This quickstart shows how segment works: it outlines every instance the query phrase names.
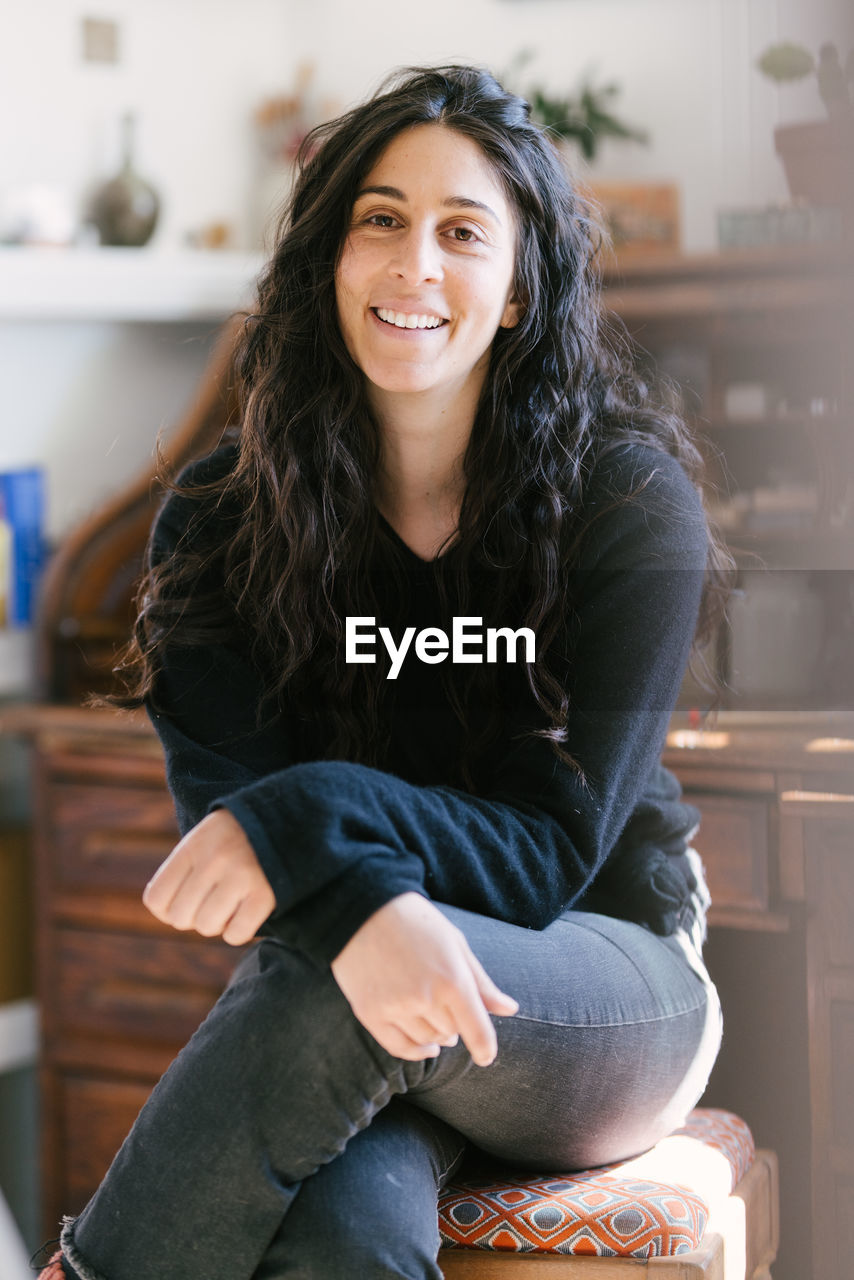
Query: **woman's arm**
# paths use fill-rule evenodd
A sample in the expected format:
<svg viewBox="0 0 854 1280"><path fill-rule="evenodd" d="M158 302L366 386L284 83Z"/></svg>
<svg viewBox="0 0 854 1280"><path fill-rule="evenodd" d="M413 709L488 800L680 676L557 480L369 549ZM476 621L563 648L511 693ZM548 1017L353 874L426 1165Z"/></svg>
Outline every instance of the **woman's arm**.
<svg viewBox="0 0 854 1280"><path fill-rule="evenodd" d="M181 682L184 711L160 725L177 800L185 821L200 819L202 806L228 809L246 833L275 894L277 909L265 929L301 947L320 963L330 963L369 916L393 898L413 892L531 927L542 927L583 894L617 843L657 763L694 630L705 561L705 528L696 495L675 461L653 454L657 473L638 497L600 519L583 570L583 590L568 660L571 707L568 748L583 769L584 777L556 759L547 741L530 739L508 746L488 794L476 797L447 786L419 787L381 770L340 761L287 765L287 746L267 739L216 741L215 725L191 736L186 680ZM283 766L254 777L254 768L270 762L272 749ZM196 683L194 696L211 698L208 680ZM650 468L629 478L646 480Z"/></svg>

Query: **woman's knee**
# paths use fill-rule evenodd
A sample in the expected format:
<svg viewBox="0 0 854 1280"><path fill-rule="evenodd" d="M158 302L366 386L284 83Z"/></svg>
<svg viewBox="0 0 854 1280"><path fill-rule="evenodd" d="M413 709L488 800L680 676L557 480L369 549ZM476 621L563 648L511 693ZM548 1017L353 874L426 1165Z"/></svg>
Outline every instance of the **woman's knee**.
<svg viewBox="0 0 854 1280"><path fill-rule="evenodd" d="M316 1037L321 1044L340 1036L352 1023L352 1013L329 970L321 971L299 951L266 938L255 946L241 961L208 1021L214 1021L218 1034L227 1031L240 1040L246 1051L257 1055L259 1059L280 1054L283 1049Z"/></svg>

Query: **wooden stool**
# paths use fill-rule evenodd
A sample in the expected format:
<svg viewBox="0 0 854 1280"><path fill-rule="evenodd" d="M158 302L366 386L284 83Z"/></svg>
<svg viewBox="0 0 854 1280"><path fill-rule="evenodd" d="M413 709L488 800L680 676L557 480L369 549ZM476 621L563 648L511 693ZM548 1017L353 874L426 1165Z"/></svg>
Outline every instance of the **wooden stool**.
<svg viewBox="0 0 854 1280"><path fill-rule="evenodd" d="M441 1243L439 1262L446 1280L626 1280L702 1280L768 1280L778 1245L778 1191L776 1154L755 1149L748 1125L730 1112L697 1108L685 1125L638 1158L588 1172L552 1176L502 1171L451 1182L439 1199Z"/></svg>

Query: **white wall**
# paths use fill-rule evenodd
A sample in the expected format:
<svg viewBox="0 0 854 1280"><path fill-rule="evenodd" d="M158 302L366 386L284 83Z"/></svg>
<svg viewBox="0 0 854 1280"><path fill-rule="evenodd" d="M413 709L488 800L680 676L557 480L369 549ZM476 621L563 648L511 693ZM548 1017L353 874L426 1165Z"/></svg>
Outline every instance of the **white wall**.
<svg viewBox="0 0 854 1280"><path fill-rule="evenodd" d="M136 473L151 465L157 434L174 426L185 409L210 353L215 326L210 324L140 324L61 320L0 323L0 355L3 416L0 425L0 471L38 465L45 469L48 537L52 543L105 502Z"/></svg>
<svg viewBox="0 0 854 1280"><path fill-rule="evenodd" d="M607 142L594 171L601 177L675 181L683 192L684 246L691 251L716 248L716 209L786 199L785 182L773 149L773 127L782 120L823 113L813 85L776 88L753 67L757 56L771 42L784 38L808 40L814 48L828 31L844 29L850 0L477 0L387 4L386 0L296 0L291 9L293 46L300 56L312 57L347 103L375 86L390 67L416 62L475 60L501 73L521 47L535 50L538 58L524 71L521 87L535 78L557 94L573 88L588 69L601 81L616 80L622 87L617 113L650 132L650 147Z"/></svg>
<svg viewBox="0 0 854 1280"><path fill-rule="evenodd" d="M314 60L318 90L347 104L361 97L394 65L441 60L472 60L503 70L523 46L538 52L530 71L555 92L570 90L586 68L621 84L620 111L653 135L650 148L609 143L598 166L602 176L676 180L684 192L686 248L705 249L715 244L714 212L720 205L783 198L785 186L771 143L774 123L822 111L813 86L775 89L753 67L757 53L775 38L806 38L814 47L824 35L842 31L851 0L464 0L397 0L169 0L102 0L90 8L85 0L40 0L14 5L9 1L0 49L0 100L5 126L0 132L0 192L39 180L63 187L75 201L117 166L119 115L130 106L139 115L138 166L163 192L164 209L156 243L181 244L186 231L221 218L235 225L239 247L252 247L252 183L258 163L251 114L263 97L287 90L302 59ZM121 61L115 67L81 61L81 19L86 16L115 18L120 26Z"/></svg>
<svg viewBox="0 0 854 1280"><path fill-rule="evenodd" d="M808 40L812 47L850 22L850 0L467 0L397 0L150 0L101 0L91 10L85 0L40 0L9 6L0 47L0 192L37 180L64 187L75 199L117 165L119 115L130 106L140 117L138 166L162 189L165 211L154 245L180 245L187 230L220 217L233 222L244 245L249 239L256 154L251 114L263 97L288 90L301 61L315 61L318 96L336 96L342 106L362 97L395 65L442 60L473 60L502 71L524 46L538 52L530 72L555 93L572 88L586 68L622 84L619 111L653 135L650 147L609 144L596 171L603 176L676 181L682 190L686 249L714 248L717 207L783 198L783 178L771 144L775 122L821 113L814 85L774 88L752 65L768 42L785 37ZM49 530L56 537L133 474L150 454L157 428L177 417L191 393L206 352L206 337L79 322L60 325L0 325L0 468L32 462L45 464L51 481ZM81 61L81 19L89 14L119 22L121 58L115 67ZM199 337L189 345L168 338Z"/></svg>
<svg viewBox="0 0 854 1280"><path fill-rule="evenodd" d="M119 117L131 108L138 116L138 169L158 187L165 201L155 243L182 244L185 231L220 218L235 224L239 243L246 239L247 193L255 167L251 114L261 97L279 90L290 74L294 57L290 43L289 0L102 0L29 0L18 5L6 0L0 55L0 101L5 125L0 130L0 193L20 184L45 182L65 189L76 202L92 184L111 176L119 164ZM111 18L119 23L120 61L115 65L82 61L82 18Z"/></svg>

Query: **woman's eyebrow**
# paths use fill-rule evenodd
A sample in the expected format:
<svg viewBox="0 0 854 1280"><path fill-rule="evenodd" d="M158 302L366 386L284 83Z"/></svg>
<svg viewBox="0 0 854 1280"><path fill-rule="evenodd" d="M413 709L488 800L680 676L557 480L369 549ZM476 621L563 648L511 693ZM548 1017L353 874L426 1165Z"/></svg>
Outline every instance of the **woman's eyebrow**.
<svg viewBox="0 0 854 1280"><path fill-rule="evenodd" d="M448 207L477 209L486 212L500 225L501 220L497 213L487 204L465 196L451 196L442 201L443 205ZM356 199L369 194L384 196L388 198L406 202L407 198L401 190L391 186L378 185L361 188L356 195Z"/></svg>

